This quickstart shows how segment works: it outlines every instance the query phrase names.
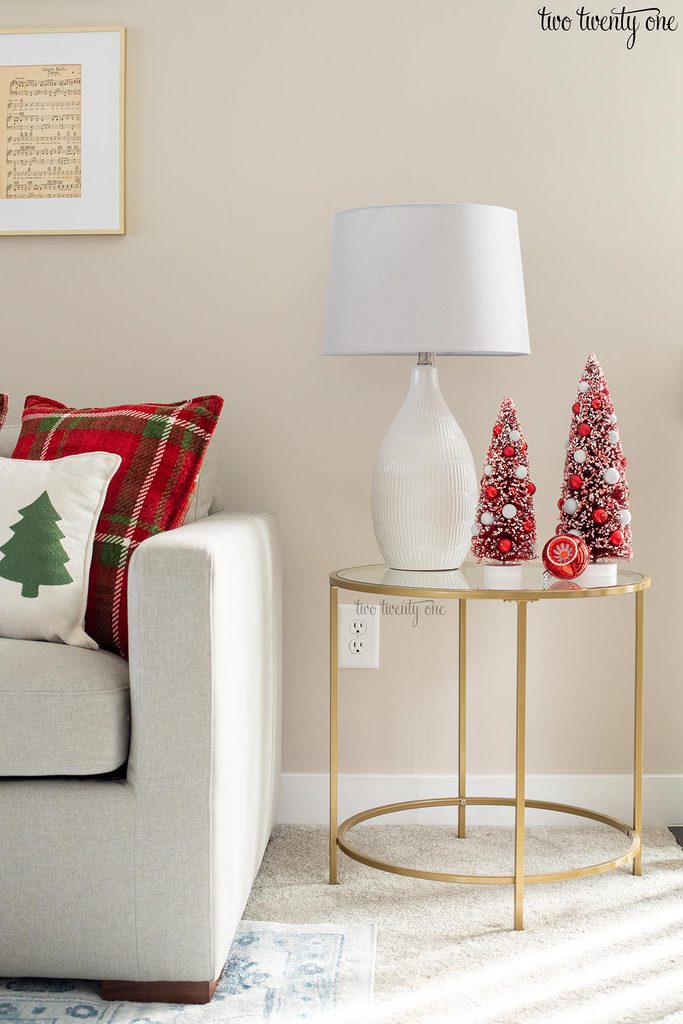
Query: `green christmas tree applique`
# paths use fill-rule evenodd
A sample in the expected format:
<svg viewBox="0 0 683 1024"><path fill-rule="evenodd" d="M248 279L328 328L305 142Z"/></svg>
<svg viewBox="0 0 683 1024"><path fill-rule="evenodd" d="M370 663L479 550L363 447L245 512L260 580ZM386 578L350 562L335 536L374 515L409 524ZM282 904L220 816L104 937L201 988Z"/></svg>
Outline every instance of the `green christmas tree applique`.
<svg viewBox="0 0 683 1024"><path fill-rule="evenodd" d="M0 549L4 556L0 561L0 577L22 584L21 597L36 598L39 594L39 587L64 585L74 581L63 564L69 561L69 556L61 544L64 535L56 524L62 519L50 500L48 494L45 490L33 503L18 511L22 519L10 527L14 535Z"/></svg>

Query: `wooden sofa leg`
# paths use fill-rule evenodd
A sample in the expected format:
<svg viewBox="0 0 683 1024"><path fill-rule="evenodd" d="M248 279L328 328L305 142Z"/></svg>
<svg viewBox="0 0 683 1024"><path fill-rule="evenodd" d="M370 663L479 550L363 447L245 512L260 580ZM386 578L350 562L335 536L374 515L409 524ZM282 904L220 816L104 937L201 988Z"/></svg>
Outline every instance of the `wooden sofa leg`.
<svg viewBox="0 0 683 1024"><path fill-rule="evenodd" d="M190 981L171 982L167 981L147 982L104 980L101 984L101 995L104 1000L193 1004L206 1004L211 1000L218 984L218 980L202 982Z"/></svg>

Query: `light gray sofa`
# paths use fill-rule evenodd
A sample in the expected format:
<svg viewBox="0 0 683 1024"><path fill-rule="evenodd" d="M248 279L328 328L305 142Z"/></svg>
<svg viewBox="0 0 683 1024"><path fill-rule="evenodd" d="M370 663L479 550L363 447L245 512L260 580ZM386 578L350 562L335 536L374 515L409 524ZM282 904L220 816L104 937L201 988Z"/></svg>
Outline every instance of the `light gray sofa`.
<svg viewBox="0 0 683 1024"><path fill-rule="evenodd" d="M272 514L215 512L202 517L213 491L210 465L202 475L197 520L144 542L133 555L129 580L130 662L111 653L37 642L0 639L0 975L103 979L103 995L111 998L205 1003L213 992L269 837L275 815L280 762L281 567ZM0 431L0 455L11 455L17 430Z"/></svg>

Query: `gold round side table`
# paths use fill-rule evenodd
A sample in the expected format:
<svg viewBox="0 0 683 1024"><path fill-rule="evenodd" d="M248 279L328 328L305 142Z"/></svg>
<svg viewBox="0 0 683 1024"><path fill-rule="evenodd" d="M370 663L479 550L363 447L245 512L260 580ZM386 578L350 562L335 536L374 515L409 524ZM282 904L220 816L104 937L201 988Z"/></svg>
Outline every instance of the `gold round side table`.
<svg viewBox="0 0 683 1024"><path fill-rule="evenodd" d="M582 588L579 582L547 581L539 565L525 566L509 588L504 584L487 585L483 567L466 562L462 569L445 572L410 572L374 565L344 569L330 575L330 818L329 883L337 884L337 849L364 865L400 875L454 883L512 885L514 889L514 929L522 930L524 885L600 874L632 861L632 874L641 875L643 740L644 592L650 585L650 579L638 573L619 569L615 585ZM458 794L442 798L401 802L363 810L338 824L338 599L340 590L404 598L459 601L459 655ZM635 594L635 673L633 815L632 825L592 809L525 798L526 664L528 606L539 600L570 600L624 596ZM514 798L466 796L466 735L467 601L513 601L517 606L516 683L516 757ZM512 806L515 810L515 842L514 875L471 875L432 871L380 861L354 848L348 835L356 824L390 813L421 808L453 806L458 808L458 838L466 836L466 807L485 805ZM583 817L609 826L624 834L629 842L628 850L614 859L573 869L539 874L525 874L524 861L525 808L539 808Z"/></svg>

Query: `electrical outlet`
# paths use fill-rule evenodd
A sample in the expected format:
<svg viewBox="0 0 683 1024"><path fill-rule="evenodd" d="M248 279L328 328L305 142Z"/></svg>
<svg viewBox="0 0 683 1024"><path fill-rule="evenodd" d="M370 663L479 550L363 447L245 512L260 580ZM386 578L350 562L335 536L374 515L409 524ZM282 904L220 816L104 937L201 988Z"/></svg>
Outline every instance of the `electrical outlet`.
<svg viewBox="0 0 683 1024"><path fill-rule="evenodd" d="M373 610L375 614L362 614L356 604L340 604L338 624L338 663L340 668L362 668L379 669L379 626L380 610L378 605L365 606Z"/></svg>

